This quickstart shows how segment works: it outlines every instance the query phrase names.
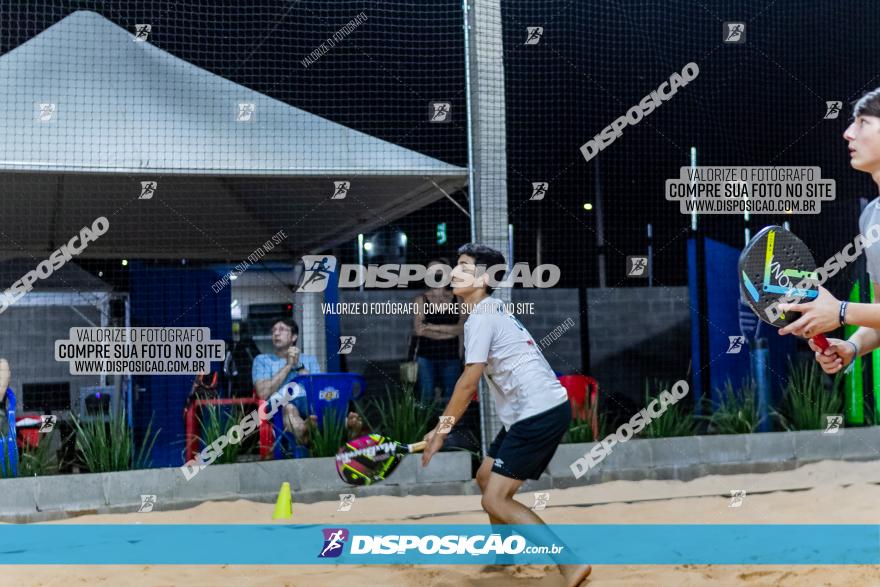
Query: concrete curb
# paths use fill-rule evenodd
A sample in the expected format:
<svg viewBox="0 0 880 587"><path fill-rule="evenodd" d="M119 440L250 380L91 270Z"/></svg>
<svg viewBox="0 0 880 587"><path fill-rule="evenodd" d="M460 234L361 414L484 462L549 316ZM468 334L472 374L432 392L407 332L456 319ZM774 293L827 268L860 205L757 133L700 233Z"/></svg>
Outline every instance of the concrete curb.
<svg viewBox="0 0 880 587"><path fill-rule="evenodd" d="M826 434L819 430L813 431L782 432L647 439L636 438L612 448L612 452L580 478L576 479L570 467L573 462L588 453L599 443L566 444L559 447L545 474L541 479L524 484L523 490L538 490L551 488L564 488L620 480L663 480L672 479L686 481L708 475L726 475L748 473L762 473L794 469L802 465L823 460L880 460L880 426L844 429L834 434Z"/></svg>
<svg viewBox="0 0 880 587"><path fill-rule="evenodd" d="M274 501L282 482L290 482L295 501L302 503L338 499L339 493L353 493L357 496L388 495L470 493L468 486L472 485L470 454L461 452L446 452L435 455L430 468L422 469L418 458L404 459L393 476L381 484L367 487L352 487L345 484L337 476L334 457L309 459L270 461L207 466L188 482L178 467L109 473L51 476L0 480L1 499L0 522L26 522L51 520L91 513L136 512L141 504L141 495L156 495L157 509L176 509L193 506L208 500L250 499L256 501Z"/></svg>
<svg viewBox="0 0 880 587"><path fill-rule="evenodd" d="M270 461L208 466L187 483L178 467L113 473L70 475L0 480L0 522L30 522L64 518L89 513L137 512L142 495L156 495L158 510L189 508L205 501L246 499L272 503L282 482L290 482L295 502L337 501L339 493L353 493L359 497L383 495L466 495L478 493L471 476L471 455L465 452L446 452L435 455L431 468L423 469L417 457L405 458L393 476L383 483L367 487L348 487L336 476L334 458ZM880 461L880 426L844 430L836 434L809 431L631 440L615 446L609 456L577 480L569 466L598 443L561 445L541 479L524 483L521 491L537 491L587 485L618 480L675 479L686 481L702 476L783 471L823 460Z"/></svg>

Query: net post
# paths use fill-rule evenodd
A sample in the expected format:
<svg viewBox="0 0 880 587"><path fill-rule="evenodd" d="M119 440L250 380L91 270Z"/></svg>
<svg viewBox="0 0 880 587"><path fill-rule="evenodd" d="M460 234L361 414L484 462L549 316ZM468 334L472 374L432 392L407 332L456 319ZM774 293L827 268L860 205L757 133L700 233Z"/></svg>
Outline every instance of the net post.
<svg viewBox="0 0 880 587"><path fill-rule="evenodd" d="M463 17L468 118L468 163L471 239L506 253L509 247L508 226L506 137L506 114L501 13L500 0L463 0ZM501 427L489 390L481 379L479 387L482 453L486 454L490 443ZM497 288L495 295L505 303L510 302L511 294L510 288Z"/></svg>

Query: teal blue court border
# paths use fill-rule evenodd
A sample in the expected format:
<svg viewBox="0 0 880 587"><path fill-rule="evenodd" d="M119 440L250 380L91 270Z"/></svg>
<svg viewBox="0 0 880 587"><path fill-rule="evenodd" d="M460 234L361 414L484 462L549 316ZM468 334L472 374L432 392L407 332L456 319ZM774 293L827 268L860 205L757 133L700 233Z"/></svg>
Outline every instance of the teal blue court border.
<svg viewBox="0 0 880 587"><path fill-rule="evenodd" d="M359 541L362 547L375 536L413 535L412 542L430 536L454 541L471 539L474 548L482 548L494 527L487 525L370 525L337 523L324 525L88 525L60 524L0 525L0 564L240 564L244 565L323 564L484 564L496 562L496 554L420 554L416 548L390 554L362 554L351 553L352 545ZM793 564L816 565L880 564L880 525L550 525L495 527L506 538L508 532L532 537L535 544L567 545L555 562L603 564ZM550 563L549 555L518 553L499 561L513 564ZM338 556L318 557L328 544L324 535L344 528L345 540L328 551ZM432 537L425 544L434 544Z"/></svg>

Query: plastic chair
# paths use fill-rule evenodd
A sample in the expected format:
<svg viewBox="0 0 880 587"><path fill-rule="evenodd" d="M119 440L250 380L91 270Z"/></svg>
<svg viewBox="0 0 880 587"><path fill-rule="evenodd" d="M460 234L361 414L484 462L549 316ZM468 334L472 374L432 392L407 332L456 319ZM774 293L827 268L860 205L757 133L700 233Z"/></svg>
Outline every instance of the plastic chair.
<svg viewBox="0 0 880 587"><path fill-rule="evenodd" d="M17 477L18 455L16 436L16 398L14 393L9 387L6 391L6 404L7 402L6 414L8 426L8 431L5 437L0 437L0 477L5 477L7 473L7 462L12 477Z"/></svg>
<svg viewBox="0 0 880 587"><path fill-rule="evenodd" d="M259 448L261 461L268 459L272 456L273 450L273 445L275 436L273 424L271 420L264 420L260 419L259 428ZM258 413L263 414L267 409L268 402L259 398L256 393L256 388L253 391L253 397L257 404Z"/></svg>
<svg viewBox="0 0 880 587"><path fill-rule="evenodd" d="M336 419L343 424L348 414L348 407L351 400L360 398L366 389L366 381L362 375L350 373L321 373L297 376L294 381L305 388L309 415L316 415L318 427L322 425L325 410L331 409L335 411ZM274 454L276 459L282 458L283 443L292 448L293 458L302 458L308 456L307 448L297 445L293 434L284 430L282 410L280 410L273 416L273 426L275 435Z"/></svg>
<svg viewBox="0 0 880 587"><path fill-rule="evenodd" d="M598 412L597 408L598 396L598 384L594 378L582 375L563 375L558 378L561 384L566 388L572 408L572 418L578 420L590 420L593 438L597 439L599 434L598 425ZM587 403L587 392L589 388L589 403Z"/></svg>
<svg viewBox="0 0 880 587"><path fill-rule="evenodd" d="M40 413L17 413L16 418L16 430L19 447L23 449L34 449L38 447L41 440L42 419Z"/></svg>

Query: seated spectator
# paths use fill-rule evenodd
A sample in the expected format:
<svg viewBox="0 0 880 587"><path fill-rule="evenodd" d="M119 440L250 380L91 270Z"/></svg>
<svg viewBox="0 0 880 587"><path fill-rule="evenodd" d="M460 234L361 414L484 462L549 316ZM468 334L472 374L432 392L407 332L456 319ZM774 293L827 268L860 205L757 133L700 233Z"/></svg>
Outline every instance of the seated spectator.
<svg viewBox="0 0 880 587"><path fill-rule="evenodd" d="M275 354L260 354L253 360L252 377L257 396L268 402L272 395L282 393L284 387L293 381L296 376L320 372L320 367L315 356L302 354L295 344L298 338L299 330L297 323L290 318L280 318L273 324L271 332ZM305 390L299 385L293 400L284 407L283 419L285 430L293 433L298 444L306 447L309 443L309 430L305 418L315 421L314 415L309 416ZM345 423L351 439L360 434L363 428L363 422L355 412L350 412Z"/></svg>

